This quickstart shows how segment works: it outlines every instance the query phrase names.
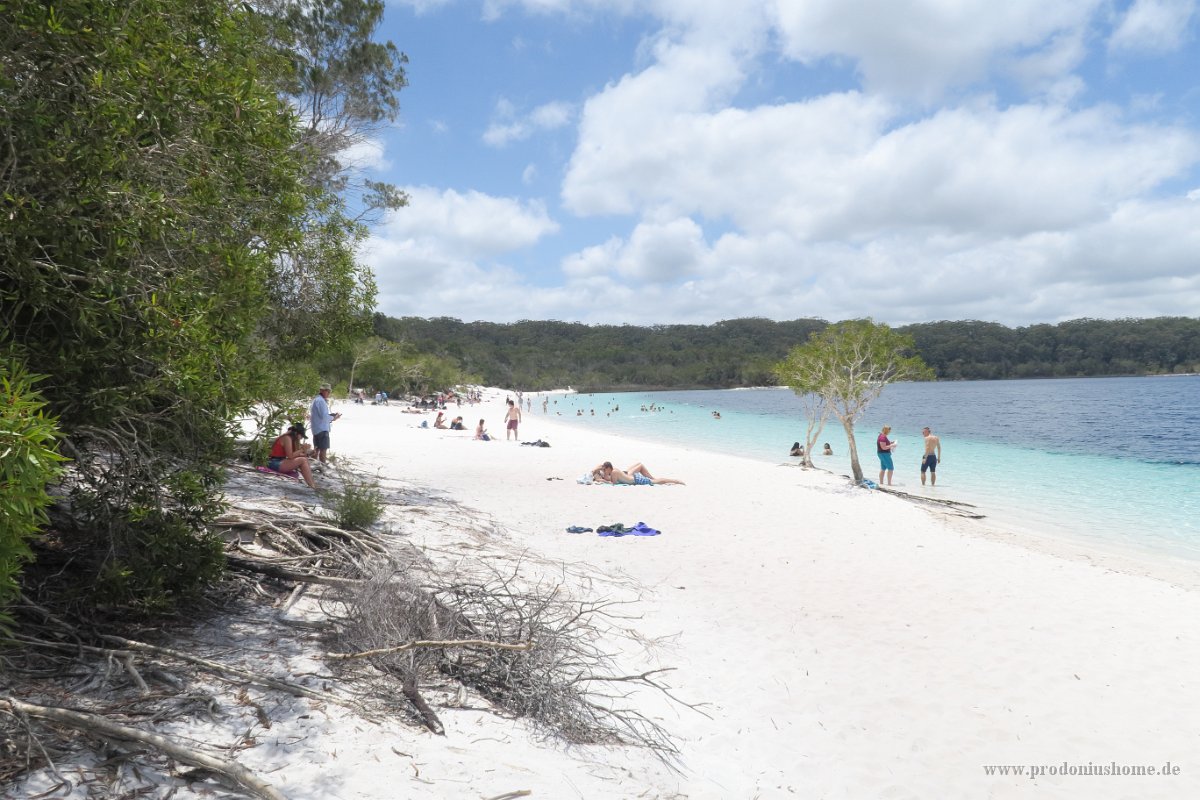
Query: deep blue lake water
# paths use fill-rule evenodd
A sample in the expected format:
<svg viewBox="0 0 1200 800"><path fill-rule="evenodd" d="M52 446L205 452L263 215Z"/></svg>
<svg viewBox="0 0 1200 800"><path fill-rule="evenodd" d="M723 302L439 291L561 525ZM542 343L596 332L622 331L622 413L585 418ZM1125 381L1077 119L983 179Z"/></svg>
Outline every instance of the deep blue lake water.
<svg viewBox="0 0 1200 800"><path fill-rule="evenodd" d="M873 441L884 423L893 426L892 437L901 444L894 456L896 489L971 503L993 521L1040 535L1081 539L1097 545L1149 551L1200 560L1200 376L916 383L889 385L854 427L863 474L873 479L879 476ZM676 443L778 463L786 461L791 442L804 439L804 410L798 398L788 389L756 389L555 396L549 412L562 420L646 439ZM921 488L918 465L923 450L920 430L927 424L943 439L943 458L936 489ZM849 475L850 469L845 433L838 419L830 418L819 440L831 443L835 456L815 458L818 466ZM534 398L533 415L540 414L540 398ZM663 411L641 411L652 403Z"/></svg>

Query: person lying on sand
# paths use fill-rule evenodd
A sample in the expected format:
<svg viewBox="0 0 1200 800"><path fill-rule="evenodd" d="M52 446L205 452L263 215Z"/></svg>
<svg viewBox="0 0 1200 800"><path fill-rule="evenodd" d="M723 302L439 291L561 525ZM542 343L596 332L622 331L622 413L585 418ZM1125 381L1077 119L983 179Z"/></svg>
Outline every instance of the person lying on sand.
<svg viewBox="0 0 1200 800"><path fill-rule="evenodd" d="M624 471L614 467L609 460L592 470L593 481L599 483L641 485L655 485L666 484L685 485L683 481L667 478L655 478L641 462L636 463Z"/></svg>

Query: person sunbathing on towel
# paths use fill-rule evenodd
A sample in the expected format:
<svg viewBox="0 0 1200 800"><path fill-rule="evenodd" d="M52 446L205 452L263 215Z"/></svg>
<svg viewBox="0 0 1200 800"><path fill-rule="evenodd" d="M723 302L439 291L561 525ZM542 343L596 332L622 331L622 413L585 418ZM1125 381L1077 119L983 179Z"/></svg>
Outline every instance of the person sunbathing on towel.
<svg viewBox="0 0 1200 800"><path fill-rule="evenodd" d="M299 471L308 486L313 489L317 488L313 480L308 451L309 445L301 445L301 439L306 437L304 422L296 422L274 441L269 455L268 468L285 473Z"/></svg>
<svg viewBox="0 0 1200 800"><path fill-rule="evenodd" d="M593 481L599 483L639 485L655 485L666 484L685 485L683 481L667 478L655 478L641 462L636 463L626 470L616 469L610 461L606 461L592 471Z"/></svg>

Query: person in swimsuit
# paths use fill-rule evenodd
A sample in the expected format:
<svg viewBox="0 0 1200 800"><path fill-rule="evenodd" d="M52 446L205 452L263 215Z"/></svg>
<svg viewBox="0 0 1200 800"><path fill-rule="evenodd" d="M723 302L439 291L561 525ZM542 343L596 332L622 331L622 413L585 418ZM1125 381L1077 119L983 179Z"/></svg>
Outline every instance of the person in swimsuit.
<svg viewBox="0 0 1200 800"><path fill-rule="evenodd" d="M888 436L892 427L884 425L877 439L877 452L881 465L879 477L879 486L884 484L885 472L887 479L887 484L892 485L894 466L891 454L896 445Z"/></svg>
<svg viewBox="0 0 1200 800"><path fill-rule="evenodd" d="M941 459L941 451L940 440L927 425L922 431L924 439L924 455L922 459L920 468L922 485L925 484L927 469L930 474L931 485L936 485L936 468Z"/></svg>
<svg viewBox="0 0 1200 800"><path fill-rule="evenodd" d="M301 445L301 440L306 437L305 427L302 422L296 422L274 441L268 459L268 468L281 472L299 471L308 486L313 489L317 488L314 483L307 449L308 445Z"/></svg>
<svg viewBox="0 0 1200 800"><path fill-rule="evenodd" d="M514 441L518 439L518 425L521 419L521 411L519 406L515 405L511 398L507 400L508 408L505 415L506 435L506 440L511 437Z"/></svg>
<svg viewBox="0 0 1200 800"><path fill-rule="evenodd" d="M443 412L439 411L434 422L433 427L439 429L446 429L445 416Z"/></svg>
<svg viewBox="0 0 1200 800"><path fill-rule="evenodd" d="M654 477L646 467L640 462L634 464L626 470L616 469L610 461L606 461L592 471L593 482L601 483L635 485L664 485L668 484L685 485L683 481L668 478Z"/></svg>

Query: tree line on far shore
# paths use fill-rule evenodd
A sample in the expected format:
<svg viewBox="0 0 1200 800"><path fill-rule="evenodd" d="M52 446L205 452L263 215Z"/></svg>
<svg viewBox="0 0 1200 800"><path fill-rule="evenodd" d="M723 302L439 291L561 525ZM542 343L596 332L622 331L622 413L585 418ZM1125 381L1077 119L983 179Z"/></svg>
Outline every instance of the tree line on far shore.
<svg viewBox="0 0 1200 800"><path fill-rule="evenodd" d="M710 325L590 325L553 321L520 321L515 323L465 322L451 318L394 318L376 314L373 327L378 338L457 366L462 374L484 384L540 390L570 386L585 389L725 388L776 384L774 366L796 345L830 326L825 320L810 318L779 322L761 318L730 319ZM940 380L960 380L1200 373L1200 318L1164 317L1114 320L1084 319L1014 328L983 321L941 321L896 327L895 332L912 337L918 354Z"/></svg>

